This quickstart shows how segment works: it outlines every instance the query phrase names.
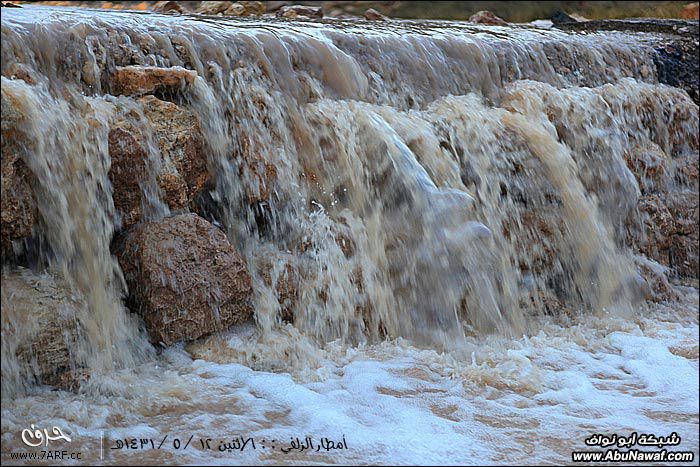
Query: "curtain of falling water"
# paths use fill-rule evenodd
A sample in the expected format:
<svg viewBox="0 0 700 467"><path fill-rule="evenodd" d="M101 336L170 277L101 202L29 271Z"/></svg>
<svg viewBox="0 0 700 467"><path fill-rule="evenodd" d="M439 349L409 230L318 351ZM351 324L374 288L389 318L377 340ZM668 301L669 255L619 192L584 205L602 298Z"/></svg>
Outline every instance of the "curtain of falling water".
<svg viewBox="0 0 700 467"><path fill-rule="evenodd" d="M109 372L121 367L132 366L147 353L148 346L139 333L134 319L125 313L121 301L123 289L120 269L110 252L114 218L110 184L107 174L110 162L107 146L109 107L105 102L68 94L61 100L48 92L44 83L35 86L2 77L2 89L13 96L23 116L21 129L26 146L25 161L38 183L33 187L41 221L41 234L47 245L45 260L48 267L61 273L82 304L75 317L81 326L82 336L69 350L75 366L91 368L96 374ZM6 383L15 386L20 377L15 373ZM24 336L20 333L6 338L21 340ZM3 362L13 363L14 358L3 355Z"/></svg>
<svg viewBox="0 0 700 467"><path fill-rule="evenodd" d="M638 281L620 237L621 225L639 197L639 189L622 156L632 142L660 144L668 152L684 151L678 140L697 138L697 108L684 93L653 83L651 51L618 35L593 39L553 32L487 30L447 24L396 25L393 31L366 24L321 27L284 22L230 21L74 11L57 18L29 8L3 16L3 76L13 63L26 65L40 80L36 86L3 77L2 86L21 96L29 121L32 145L25 159L40 183L41 232L50 248L49 263L58 266L86 301L79 318L85 332L75 360L98 370L134 364L148 349L121 303L120 271L109 251L115 218L108 178L107 132L119 114L114 106L130 108L134 123L150 134L138 105L129 99L109 96L109 73L116 65L182 66L197 71L195 85L170 98L196 111L205 136L211 185L207 194L211 216L246 257L255 285L255 317L262 344L273 355L283 336L320 345L336 338L352 344L397 335L444 350L458 350L464 332L520 333L527 330L527 314L543 310L539 293L551 293L574 309L615 312L631 309ZM146 219L168 215L154 180L160 155L152 142L148 153L151 176L141 183L147 202ZM291 275L296 280L297 298L289 305L294 327L282 324L283 304L275 285ZM686 109L689 116L672 136L666 107ZM650 105L656 121L628 111ZM264 281L264 270L271 270L272 284ZM13 360L3 349L3 362ZM308 348L299 360L311 358Z"/></svg>

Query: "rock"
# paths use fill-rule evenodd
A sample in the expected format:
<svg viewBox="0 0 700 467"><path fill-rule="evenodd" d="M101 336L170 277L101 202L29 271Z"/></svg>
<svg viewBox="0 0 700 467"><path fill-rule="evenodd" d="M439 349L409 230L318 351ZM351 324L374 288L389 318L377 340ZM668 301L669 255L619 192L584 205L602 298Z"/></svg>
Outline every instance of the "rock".
<svg viewBox="0 0 700 467"><path fill-rule="evenodd" d="M691 3L685 5L681 13L681 18L688 19L693 19L697 20L700 19L700 2L695 2Z"/></svg>
<svg viewBox="0 0 700 467"><path fill-rule="evenodd" d="M152 94L155 92L176 92L182 90L187 86L192 86L197 75L195 71L190 70L180 67L163 68L150 66L134 66L116 67L116 71L111 75L112 89L113 95L134 95L138 96L146 94Z"/></svg>
<svg viewBox="0 0 700 467"><path fill-rule="evenodd" d="M184 9L178 2L174 1L157 1L153 7L152 10L156 12L167 13L172 13L174 12L179 13L183 13Z"/></svg>
<svg viewBox="0 0 700 467"><path fill-rule="evenodd" d="M666 188L669 182L668 158L661 148L655 143L649 142L645 147L638 144L624 152L624 157L628 167L635 177L643 194L649 194Z"/></svg>
<svg viewBox="0 0 700 467"><path fill-rule="evenodd" d="M259 16L263 15L266 11L265 5L259 1L240 1L234 3L222 13L225 15L236 16Z"/></svg>
<svg viewBox="0 0 700 467"><path fill-rule="evenodd" d="M568 23L576 23L577 21L575 18L567 14L560 10L558 10L550 18L553 24L556 25Z"/></svg>
<svg viewBox="0 0 700 467"><path fill-rule="evenodd" d="M642 232L636 232L633 227L630 232L631 242L647 257L671 268L678 276L698 278L698 244L699 238L698 193L690 191L641 196L638 205L638 209L643 227Z"/></svg>
<svg viewBox="0 0 700 467"><path fill-rule="evenodd" d="M277 12L277 16L291 19L298 18L322 18L324 15L321 7L315 7L299 5L282 6Z"/></svg>
<svg viewBox="0 0 700 467"><path fill-rule="evenodd" d="M36 79L33 74L31 70L25 65L21 63L11 63L7 68L5 73L9 78L14 79L19 79L25 81L27 84L32 85L36 84Z"/></svg>
<svg viewBox="0 0 700 467"><path fill-rule="evenodd" d="M641 252L648 257L657 261L667 266L669 265L667 254L663 254L670 248L670 238L674 231L675 227L674 220L665 204L660 196L656 195L646 195L639 199L637 207L645 227L645 233L637 240L637 244Z"/></svg>
<svg viewBox="0 0 700 467"><path fill-rule="evenodd" d="M299 271L295 269L291 261L282 260L283 265L274 268L272 262L280 259L272 256L268 256L260 259L262 263L259 273L264 283L269 287L273 287L280 307L282 321L293 322L294 318L293 310L298 303L299 297L299 288L302 277Z"/></svg>
<svg viewBox="0 0 700 467"><path fill-rule="evenodd" d="M207 164L199 120L192 110L149 96L139 99L160 152L159 169L156 179L162 195L162 199L170 209L183 209L204 189L207 179ZM142 207L144 203L142 186L149 178L149 161L145 137L140 129L125 118L114 123L110 129L109 138L109 148L111 163L109 175L113 188L113 197L115 208L120 215L122 228L126 228L139 222L142 217Z"/></svg>
<svg viewBox="0 0 700 467"><path fill-rule="evenodd" d="M670 272L669 268L642 256L635 256L634 260L636 267L646 284L644 292L644 299L656 302L671 301L678 300L680 296L671 285L668 276Z"/></svg>
<svg viewBox="0 0 700 467"><path fill-rule="evenodd" d="M699 275L698 268L699 268L698 255L698 244L699 238L697 233L688 236L682 235L673 236L670 251L670 262L672 269L682 277L693 278L698 279Z"/></svg>
<svg viewBox="0 0 700 467"><path fill-rule="evenodd" d="M372 8L369 9L364 12L364 16L367 20L378 21L385 21L389 19L389 18Z"/></svg>
<svg viewBox="0 0 700 467"><path fill-rule="evenodd" d="M3 256L11 250L13 241L24 239L32 235L33 229L37 216L36 200L32 190L33 176L21 156L31 138L24 134L22 127L26 117L22 110L21 98L13 94L9 87L2 87L1 110L1 129L2 139L0 168L1 172L0 191L0 225Z"/></svg>
<svg viewBox="0 0 700 467"><path fill-rule="evenodd" d="M508 24L506 21L489 11L483 10L476 13L470 17L468 21L472 23L488 25L497 25L504 26Z"/></svg>
<svg viewBox="0 0 700 467"><path fill-rule="evenodd" d="M265 2L264 2L266 9L267 12L275 12L279 10L280 8L284 6L293 4L293 2L291 1L267 1Z"/></svg>
<svg viewBox="0 0 700 467"><path fill-rule="evenodd" d="M3 7L16 8L21 8L21 6L10 2L1 2L1 6Z"/></svg>
<svg viewBox="0 0 700 467"><path fill-rule="evenodd" d="M129 288L129 306L143 317L152 342L168 345L184 340L192 340L227 328L233 324L243 322L251 317L252 280L240 255L230 243L223 232L210 223L195 214L188 213L137 226L116 241L116 252Z"/></svg>
<svg viewBox="0 0 700 467"><path fill-rule="evenodd" d="M208 178L207 167L207 160L204 150L204 142L200 123L196 114L192 111L169 102L163 101L151 96L146 96L138 101L143 105L145 114L157 139L160 151L167 159L166 164L171 163L172 170L167 173L177 172L185 182L187 191L187 198L190 199L203 189Z"/></svg>
<svg viewBox="0 0 700 467"><path fill-rule="evenodd" d="M142 218L142 197L141 184L145 182L147 175L147 155L142 136L134 126L127 122L120 122L110 128L108 141L111 164L109 176L113 189L112 195L115 208L120 217L120 226L126 228L137 223Z"/></svg>
<svg viewBox="0 0 700 467"><path fill-rule="evenodd" d="M216 15L222 13L232 6L234 2L228 1L202 1L201 4L194 12L207 15Z"/></svg>
<svg viewBox="0 0 700 467"><path fill-rule="evenodd" d="M25 269L21 269L3 274L0 292L2 299L2 321L3 359L2 372L3 390L8 387L20 387L24 384L36 381L46 384L55 384L58 379L68 380L73 372L72 365L71 350L75 348L79 333L77 314L81 306L81 302L73 296L67 284L57 276L47 273L37 274Z"/></svg>
<svg viewBox="0 0 700 467"><path fill-rule="evenodd" d="M31 174L24 163L16 153L6 152L3 147L1 166L1 193L0 197L1 213L2 247L3 251L9 251L12 242L26 238L31 236L36 219L36 202L28 180L32 179Z"/></svg>
<svg viewBox="0 0 700 467"><path fill-rule="evenodd" d="M697 157L697 154L686 154L675 159L674 162L675 167L674 174L674 179L679 185L691 187L697 190L698 186L700 169L700 162Z"/></svg>
<svg viewBox="0 0 700 467"><path fill-rule="evenodd" d="M686 192L677 192L668 196L668 205L669 211L675 223L675 227L669 251L669 260L672 269L682 277L699 278L698 266L700 234L699 229L700 217L699 196L696 190Z"/></svg>

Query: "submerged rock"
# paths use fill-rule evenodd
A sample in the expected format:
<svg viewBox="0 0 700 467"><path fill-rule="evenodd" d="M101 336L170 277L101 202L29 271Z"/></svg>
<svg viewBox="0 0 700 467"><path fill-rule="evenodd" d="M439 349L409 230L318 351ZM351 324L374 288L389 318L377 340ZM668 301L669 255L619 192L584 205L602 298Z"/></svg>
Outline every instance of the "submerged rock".
<svg viewBox="0 0 700 467"><path fill-rule="evenodd" d="M23 132L22 128L23 122L26 117L22 110L20 98L12 94L8 88L3 87L1 104L2 132L0 200L1 208L1 235L3 255L11 250L12 242L26 238L31 235L36 221L37 211L36 201L31 186L33 178L21 155L30 140Z"/></svg>
<svg viewBox="0 0 700 467"><path fill-rule="evenodd" d="M250 302L252 291L252 282L244 261L222 231L195 214L189 213L139 225L118 240L116 245L117 255L129 288L129 306L143 317L151 340L162 345L170 345L183 340L192 340L227 328L233 324L245 321L251 317L252 309Z"/></svg>
<svg viewBox="0 0 700 467"><path fill-rule="evenodd" d="M111 77L112 83L112 93L115 95L138 95L151 94L157 92L175 92L193 84L197 75L196 72L180 67L163 68L151 66L133 66L117 67Z"/></svg>
<svg viewBox="0 0 700 467"><path fill-rule="evenodd" d="M673 288L669 279L670 269L652 260L638 255L635 259L636 267L646 284L644 291L644 299L656 302L670 301L677 300L679 296L678 292Z"/></svg>
<svg viewBox="0 0 700 467"><path fill-rule="evenodd" d="M38 274L23 269L3 274L1 291L2 301L2 344L3 360L2 371L3 389L9 386L17 387L32 381L54 385L60 381L67 382L73 380L71 376L75 370L71 368L71 350L76 348L79 331L77 316L81 303L71 292L67 284L57 276L48 273Z"/></svg>

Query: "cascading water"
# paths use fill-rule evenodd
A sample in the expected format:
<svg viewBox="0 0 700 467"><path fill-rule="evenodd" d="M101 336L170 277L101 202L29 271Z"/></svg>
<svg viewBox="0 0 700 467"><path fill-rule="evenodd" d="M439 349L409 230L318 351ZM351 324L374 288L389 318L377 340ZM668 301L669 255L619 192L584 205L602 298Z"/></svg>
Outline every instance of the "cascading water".
<svg viewBox="0 0 700 467"><path fill-rule="evenodd" d="M442 448L455 463L482 454L497 462L517 462L523 457L559 462L571 454L557 452L558 439L582 439L597 426L584 422L593 417L612 430L680 428L697 454L697 382L694 398L646 375L667 365L689 384L697 364L697 291L686 287L681 305L643 305L644 284L628 241L630 218L637 227L639 197L651 188L687 192L697 190L697 179L637 180L625 158L639 147L656 147L670 161L666 171L676 174L698 148L698 107L685 92L656 82L652 48L630 33L574 34L529 28L489 28L437 22L298 22L28 8L2 11L3 165L12 150L26 166L39 213L30 239L3 244L2 446L18 447L24 421L36 416L63 422L95 457L102 429L113 438L148 437L175 431L226 438L243 431L285 438L305 430L346 430L366 452L350 451L344 461L388 458L406 462L382 436L392 426L416 417L447 441ZM206 339L162 350L149 344L136 316L123 304L127 291L112 239L135 223L161 219L191 209L218 225L244 258L252 278L255 326L243 325ZM174 90L150 93L193 114L200 125L208 175L206 187L193 202L173 208L159 182L177 163L158 146L159 133L150 119L149 98L121 96L111 78L114 69L136 65L194 70L195 80ZM61 317L78 322L78 334L65 336L72 369L90 373L78 395L35 386L38 365L22 366L20 347L41 329L31 319L30 289L48 291L64 280L69 291ZM131 179L138 219L115 210L118 194L111 178L110 129L135 127L145 142L145 175ZM629 404L638 426L600 414L647 390L648 405ZM358 391L383 407L375 409L353 396L343 409L330 409L341 399L332 391ZM213 453L174 453L151 454L156 461L195 461ZM571 383L577 379L608 397L590 403ZM565 403L570 418L544 422L547 407ZM327 421L294 404L294 396L328 414ZM665 420L649 413L666 410L679 396L685 401ZM505 436L509 441L487 442L482 452L459 447ZM285 459L253 452L246 461L279 462ZM660 345L666 353L647 358L639 347ZM527 440L527 429L544 435L544 448ZM484 424L482 433L465 428L464 419ZM281 283L294 290L292 300L279 291ZM375 426L370 436L358 433L364 425ZM408 442L414 435L400 432L397 442ZM639 364L627 369L620 354ZM291 372L293 379L263 371Z"/></svg>

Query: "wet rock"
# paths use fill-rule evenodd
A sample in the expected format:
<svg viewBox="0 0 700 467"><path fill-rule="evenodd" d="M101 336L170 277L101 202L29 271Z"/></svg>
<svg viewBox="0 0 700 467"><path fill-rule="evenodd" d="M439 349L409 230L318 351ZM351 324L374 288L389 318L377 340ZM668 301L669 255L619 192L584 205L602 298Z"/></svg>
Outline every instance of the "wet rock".
<svg viewBox="0 0 700 467"><path fill-rule="evenodd" d="M162 345L169 345L184 340L192 340L227 328L233 324L245 321L252 316L251 302L252 282L244 261L222 231L195 214L188 213L137 226L116 241L116 252L129 288L129 307L143 317L151 340Z"/></svg>
<svg viewBox="0 0 700 467"><path fill-rule="evenodd" d="M654 259L663 264L668 266L668 258L666 253L670 246L670 239L674 231L675 223L668 209L660 196L656 195L647 195L641 197L637 207L640 213L642 221L645 227L645 231L637 241L640 250L648 257Z"/></svg>
<svg viewBox="0 0 700 467"><path fill-rule="evenodd" d="M174 1L157 1L153 7L152 10L156 12L167 13L172 13L174 12L179 13L183 13L184 9L178 2Z"/></svg>
<svg viewBox="0 0 700 467"><path fill-rule="evenodd" d="M657 144L649 142L647 145L636 145L625 151L624 157L628 167L634 175L638 183L643 194L648 194L663 189L668 186L669 180L669 159L663 151Z"/></svg>
<svg viewBox="0 0 700 467"><path fill-rule="evenodd" d="M202 1L200 6L196 8L195 12L202 14L209 15L216 15L222 13L232 6L234 2L228 1Z"/></svg>
<svg viewBox="0 0 700 467"><path fill-rule="evenodd" d="M646 256L662 264L671 268L674 273L682 277L698 278L698 243L699 239L698 228L698 194L694 192L677 192L672 194L650 195L641 197L638 204L638 209L642 225L641 232L631 228L632 243Z"/></svg>
<svg viewBox="0 0 700 467"><path fill-rule="evenodd" d="M675 222L675 230L670 244L669 259L672 269L682 277L699 278L698 268L700 234L699 229L700 217L699 196L697 192L677 192L670 195L668 201L669 211Z"/></svg>
<svg viewBox="0 0 700 467"><path fill-rule="evenodd" d="M673 301L678 299L679 295L672 286L669 279L670 269L652 260L641 256L636 256L634 259L636 267L645 282L646 286L644 289L644 299L656 302Z"/></svg>
<svg viewBox="0 0 700 467"><path fill-rule="evenodd" d="M19 79L25 81L27 84L32 85L36 84L36 79L34 75L30 69L26 65L19 63L13 63L8 66L6 70L5 75L12 79Z"/></svg>
<svg viewBox="0 0 700 467"><path fill-rule="evenodd" d="M1 166L1 192L0 196L1 212L2 247L3 251L10 250L12 242L31 236L36 219L36 202L29 183L31 176L26 166L16 153L6 152L3 147Z"/></svg>
<svg viewBox="0 0 700 467"><path fill-rule="evenodd" d="M171 169L168 173L177 172L186 184L187 194L187 199L191 199L204 188L208 176L207 169L207 159L205 154L203 137L199 120L194 112L186 108L156 98L152 96L147 96L138 101L143 105L145 114L157 139L161 155L166 156L166 164L171 164Z"/></svg>
<svg viewBox="0 0 700 467"><path fill-rule="evenodd" d="M143 106L144 113L158 147L160 156L157 168L150 167L147 142L142 130L133 123L126 119L115 122L110 129L109 138L109 149L111 160L109 176L113 186L113 198L116 210L120 215L122 228L126 228L140 221L142 217L142 210L145 203L142 187L147 182L150 170L157 170L156 180L164 202L171 209L184 209L204 189L207 178L207 165L199 119L191 110L150 96L146 96L138 100Z"/></svg>
<svg viewBox="0 0 700 467"><path fill-rule="evenodd" d="M552 24L557 25L568 23L576 23L578 20L560 10L557 10L551 17Z"/></svg>
<svg viewBox="0 0 700 467"><path fill-rule="evenodd" d="M291 19L298 18L322 18L324 15L321 7L315 7L299 5L290 5L281 7L277 12L277 16Z"/></svg>
<svg viewBox="0 0 700 467"><path fill-rule="evenodd" d="M2 370L3 390L9 382L28 383L35 381L46 384L56 384L58 379L70 380L75 371L71 367L71 358L70 349L75 348L79 333L77 313L82 304L71 292L67 284L57 276L47 273L37 274L25 269L20 269L3 274L1 291L2 301L2 311L3 361Z"/></svg>
<svg viewBox="0 0 700 467"><path fill-rule="evenodd" d="M133 95L138 96L146 94L152 94L156 92L162 93L166 92L173 93L182 90L187 86L192 85L197 75L194 71L179 67L164 68L149 66L134 66L117 67L115 72L111 75L112 85L112 93L115 95Z"/></svg>
<svg viewBox="0 0 700 467"><path fill-rule="evenodd" d="M125 228L137 223L142 218L142 197L141 184L145 182L147 175L147 154L142 136L135 127L127 122L119 122L110 129L108 140L111 163L109 177L113 187L113 200L116 210L120 217L120 225Z"/></svg>
<svg viewBox="0 0 700 467"><path fill-rule="evenodd" d="M237 16L259 16L263 15L266 11L265 5L259 1L240 1L234 3L223 12L224 15Z"/></svg>
<svg viewBox="0 0 700 467"><path fill-rule="evenodd" d="M271 255L259 258L259 274L266 286L273 288L280 307L281 319L286 322L294 322L294 315L293 311L299 300L299 289L302 278L301 274L294 266L290 259L279 258L278 256ZM272 263L276 261L280 263L276 265Z"/></svg>
<svg viewBox="0 0 700 467"><path fill-rule="evenodd" d="M696 232L690 235L677 235L673 237L670 250L670 262L672 269L682 277L693 278L699 278L698 245L699 238Z"/></svg>
<svg viewBox="0 0 700 467"><path fill-rule="evenodd" d="M389 19L389 18L372 8L369 9L364 12L364 16L367 20L378 21L385 21Z"/></svg>
<svg viewBox="0 0 700 467"><path fill-rule="evenodd" d="M698 32L697 21L694 21L694 33L669 36L671 38L664 38L656 42L654 61L657 77L660 83L680 88L686 91L696 104L700 104L700 62L697 58L698 54Z"/></svg>
<svg viewBox="0 0 700 467"><path fill-rule="evenodd" d="M24 239L32 234L37 215L36 199L31 188L33 178L21 155L26 148L29 137L23 133L22 126L26 116L23 112L21 102L18 96L13 95L10 90L2 87L1 109L2 125L1 123L2 143L0 168L1 172L0 191L0 202L1 208L0 215L1 239L3 256L11 250L13 241Z"/></svg>
<svg viewBox="0 0 700 467"><path fill-rule="evenodd" d="M698 186L700 169L700 162L697 157L697 154L686 154L679 157L674 160L674 179L679 185L693 188L697 190Z"/></svg>
<svg viewBox="0 0 700 467"><path fill-rule="evenodd" d="M607 31L621 31L654 33L649 43L655 48L654 65L657 78L660 83L684 89L696 104L700 104L700 62L698 58L698 34L699 28L698 21L682 20L684 19L632 18L623 20L596 20L577 22L558 23L558 27L565 30L594 32Z"/></svg>
<svg viewBox="0 0 700 467"><path fill-rule="evenodd" d="M504 26L508 24L507 22L490 11L483 10L476 13L470 17L468 21L472 23L488 25L497 25Z"/></svg>

